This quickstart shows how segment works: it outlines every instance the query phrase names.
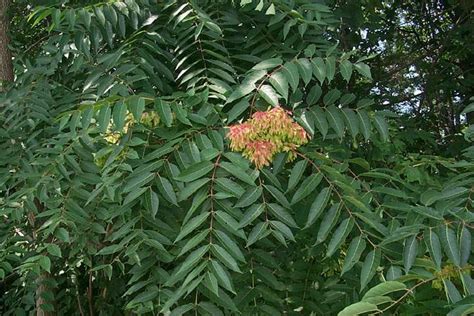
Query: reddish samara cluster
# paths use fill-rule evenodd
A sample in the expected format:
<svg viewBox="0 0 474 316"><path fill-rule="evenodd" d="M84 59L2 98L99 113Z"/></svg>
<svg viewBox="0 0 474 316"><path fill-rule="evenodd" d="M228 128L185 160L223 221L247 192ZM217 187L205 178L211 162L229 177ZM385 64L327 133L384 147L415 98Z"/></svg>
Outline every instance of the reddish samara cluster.
<svg viewBox="0 0 474 316"><path fill-rule="evenodd" d="M240 124L230 126L227 136L231 141L230 146L231 150L242 152L243 156L253 162L258 169L269 165L274 155L278 153L285 152L289 152L289 160L295 159L295 150L300 146L308 142L309 136L303 128L291 118L291 112L287 111L280 107L276 107L265 111L261 111L254 113L250 119Z"/></svg>

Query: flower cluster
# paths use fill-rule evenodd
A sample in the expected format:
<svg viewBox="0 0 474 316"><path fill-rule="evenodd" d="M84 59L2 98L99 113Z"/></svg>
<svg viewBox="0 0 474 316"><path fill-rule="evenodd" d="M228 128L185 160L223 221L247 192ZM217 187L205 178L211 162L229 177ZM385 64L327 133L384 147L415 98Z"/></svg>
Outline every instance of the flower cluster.
<svg viewBox="0 0 474 316"><path fill-rule="evenodd" d="M250 119L243 123L230 126L227 136L231 140L230 147L232 151L241 151L244 157L253 162L258 169L264 166L268 166L274 155L281 152L288 152L290 160L295 158L295 149L308 142L308 135L304 129L290 117L291 112L287 111L280 107L276 107L269 110L254 113Z"/></svg>
<svg viewBox="0 0 474 316"><path fill-rule="evenodd" d="M109 143L113 144L117 144L121 138L123 134L127 133L129 128L131 128L137 121L129 111L126 117L126 121L124 126L123 131L114 131L113 123L111 121L109 124L107 130L105 134L105 140ZM147 112L143 112L139 122L145 127L150 129L154 128L159 125L160 121L159 115L154 111Z"/></svg>

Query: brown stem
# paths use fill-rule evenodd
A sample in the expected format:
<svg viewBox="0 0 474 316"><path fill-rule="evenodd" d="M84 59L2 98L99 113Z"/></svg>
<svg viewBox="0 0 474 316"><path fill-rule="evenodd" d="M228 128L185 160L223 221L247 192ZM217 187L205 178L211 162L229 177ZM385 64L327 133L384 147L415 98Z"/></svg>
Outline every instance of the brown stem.
<svg viewBox="0 0 474 316"><path fill-rule="evenodd" d="M216 177L216 173L222 154L219 154L216 160L211 178L210 192L209 196L211 200L211 216L210 221L209 240L209 244L211 245L213 241L212 237L213 231L214 213L215 215L214 206L214 185ZM209 259L211 259L211 254L209 251Z"/></svg>
<svg viewBox="0 0 474 316"><path fill-rule="evenodd" d="M402 296L387 307L377 312L377 313L382 314L391 308L399 303L415 290L416 288L433 280L433 278L425 280L424 280L421 282L416 284L412 287L406 290L406 291Z"/></svg>
<svg viewBox="0 0 474 316"><path fill-rule="evenodd" d="M93 303L92 294L93 294L92 289L92 272L89 272L89 284L87 292L88 299L89 311L89 315L92 316L94 315Z"/></svg>
<svg viewBox="0 0 474 316"><path fill-rule="evenodd" d="M81 305L80 296L79 292L77 292L77 300L79 312L81 316L84 316L84 312Z"/></svg>

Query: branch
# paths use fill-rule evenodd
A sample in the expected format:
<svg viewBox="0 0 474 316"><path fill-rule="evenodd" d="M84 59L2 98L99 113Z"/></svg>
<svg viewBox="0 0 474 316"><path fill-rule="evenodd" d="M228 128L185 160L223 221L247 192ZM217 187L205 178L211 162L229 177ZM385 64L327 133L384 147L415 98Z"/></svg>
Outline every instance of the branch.
<svg viewBox="0 0 474 316"><path fill-rule="evenodd" d="M418 287L434 280L434 278L429 278L431 279L428 279L416 284L405 292L402 296L387 307L377 312L377 313L382 314L391 308L399 303L415 290Z"/></svg>
<svg viewBox="0 0 474 316"><path fill-rule="evenodd" d="M383 103L384 106L390 106L398 104L404 102L412 100L421 96L425 94L425 91L423 91L417 94L409 95L398 100L387 103Z"/></svg>

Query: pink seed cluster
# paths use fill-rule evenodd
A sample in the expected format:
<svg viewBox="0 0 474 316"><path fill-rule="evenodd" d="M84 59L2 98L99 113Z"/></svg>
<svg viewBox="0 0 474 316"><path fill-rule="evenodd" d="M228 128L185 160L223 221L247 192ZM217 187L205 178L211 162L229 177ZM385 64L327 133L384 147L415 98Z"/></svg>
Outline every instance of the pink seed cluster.
<svg viewBox="0 0 474 316"><path fill-rule="evenodd" d="M291 118L291 112L287 111L280 107L276 107L266 111L261 111L254 113L250 119L243 123L230 126L227 136L230 140L230 150L242 152L243 156L253 162L258 169L269 165L275 154L283 152L289 152L289 160L294 159L295 155L294 151L300 146L308 142L309 136L303 128Z"/></svg>

